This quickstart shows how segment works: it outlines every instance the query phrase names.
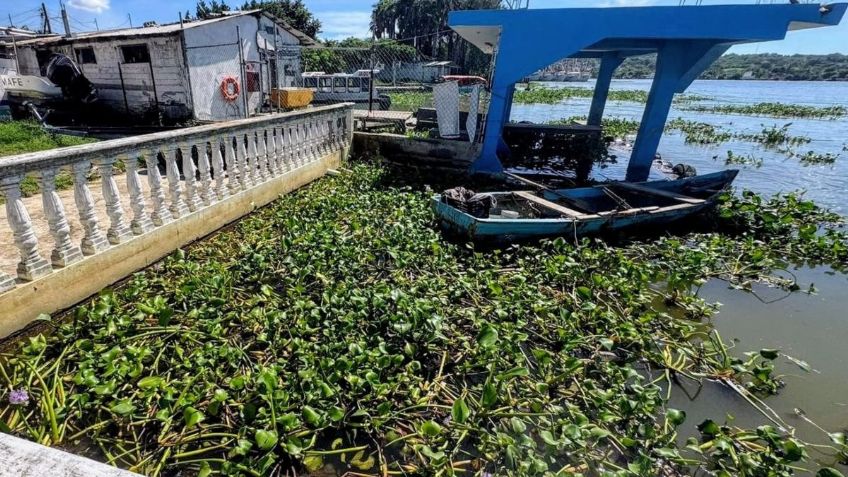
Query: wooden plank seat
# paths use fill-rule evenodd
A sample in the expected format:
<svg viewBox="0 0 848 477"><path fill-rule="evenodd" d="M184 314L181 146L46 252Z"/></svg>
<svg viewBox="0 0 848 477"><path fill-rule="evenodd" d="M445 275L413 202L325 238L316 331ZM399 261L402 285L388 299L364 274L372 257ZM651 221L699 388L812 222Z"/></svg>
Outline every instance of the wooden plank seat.
<svg viewBox="0 0 848 477"><path fill-rule="evenodd" d="M516 191L513 193L517 196L546 208L557 212L567 217L571 218L580 219L597 218L599 215L586 214L563 206L554 202L547 200L527 191Z"/></svg>
<svg viewBox="0 0 848 477"><path fill-rule="evenodd" d="M695 198L672 192L655 189L632 183L622 182L615 182L617 183L606 184L606 186L618 188L640 193L662 197L690 204L702 204L706 202L705 200Z"/></svg>

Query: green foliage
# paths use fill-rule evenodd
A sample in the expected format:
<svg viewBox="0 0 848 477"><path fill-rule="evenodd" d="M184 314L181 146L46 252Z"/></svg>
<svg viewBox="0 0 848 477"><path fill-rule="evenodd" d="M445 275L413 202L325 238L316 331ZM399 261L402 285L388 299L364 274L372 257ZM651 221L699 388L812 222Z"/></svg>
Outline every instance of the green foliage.
<svg viewBox="0 0 848 477"><path fill-rule="evenodd" d="M199 19L205 19L213 17L215 14L219 14L230 11L229 5L227 5L225 0L220 1L216 0L211 0L211 2L207 4L205 0L199 0L196 5L195 13L195 17Z"/></svg>
<svg viewBox="0 0 848 477"><path fill-rule="evenodd" d="M304 71L322 71L330 74L339 73L352 73L357 70L370 68L372 58L379 60L389 58L393 61L410 62L415 60L415 48L392 40L380 40L375 42L353 38L349 38L341 41L326 41L323 47L315 48L307 48L302 50L302 58Z"/></svg>
<svg viewBox="0 0 848 477"><path fill-rule="evenodd" d="M708 106L702 105L689 106L685 108L691 111L722 114L732 114L786 118L805 118L833 120L848 115L848 108L841 106L820 107L779 103L759 103L746 105L736 104L728 104Z"/></svg>
<svg viewBox="0 0 848 477"><path fill-rule="evenodd" d="M296 29L304 33L312 38L316 38L321 30L321 23L306 6L302 0L248 0L242 5L241 10L246 10L261 9L283 20Z"/></svg>
<svg viewBox="0 0 848 477"><path fill-rule="evenodd" d="M602 128L605 136L617 139L622 139L629 135L634 134L639 131L639 121L613 117L604 117L602 120ZM555 125L585 124L587 116L573 116L568 118L552 121L547 124Z"/></svg>
<svg viewBox="0 0 848 477"><path fill-rule="evenodd" d="M717 126L702 122L687 120L680 118L667 122L666 130L678 130L682 132L687 144L708 145L719 144L727 141L731 139L733 135Z"/></svg>
<svg viewBox="0 0 848 477"><path fill-rule="evenodd" d="M395 109L409 111L416 111L423 107L433 107L433 94L430 92L398 92L396 93L388 93L392 103L392 108Z"/></svg>
<svg viewBox="0 0 848 477"><path fill-rule="evenodd" d="M808 151L801 154L793 154L803 165L831 165L835 163L839 156L838 154L826 153L818 153L814 151Z"/></svg>
<svg viewBox="0 0 848 477"><path fill-rule="evenodd" d="M742 165L751 166L757 168L761 167L764 163L764 159L754 156L753 154L743 155L736 154L731 150L729 150L725 159L725 165ZM714 159L718 159L719 156L715 156Z"/></svg>
<svg viewBox="0 0 848 477"><path fill-rule="evenodd" d="M525 89L516 89L514 97L514 103L523 104L555 104L573 98L591 98L595 92L591 88L571 87L555 88L541 87L534 83L530 83ZM608 100L621 101L638 102L642 103L647 102L648 92L640 90L610 90Z"/></svg>
<svg viewBox="0 0 848 477"><path fill-rule="evenodd" d="M707 279L722 278L739 287L758 281L791 288L777 271L786 261L816 260L839 268L848 262L848 237L838 230L839 219L794 195L765 199L750 193L723 198L716 220L724 233L692 234L618 246L588 240L575 245L564 239L501 250L479 250L443 240L429 205L430 193L372 165L351 165L353 171L327 178L282 198L217 235L138 274L117 290L107 290L72 312L73 319L55 322L51 334L34 336L0 359L0 389L27 389L31 401L25 408L0 399L0 419L10 431L53 446L84 438L97 444L112 463L148 474L274 475L294 467L298 473L332 462L337 471L453 475L460 471L522 476L578 473L583 469L623 469L621 475L671 475L700 464L738 476L790 475L790 464L805 458L803 443L770 429L745 430L702 424L703 442L694 442L697 460L683 459L675 441L686 414L666 407L666 391L675 377L723 380L741 385L753 379L751 367L741 368L708 323L715 307L699 298L695 289ZM772 354L759 352L755 365Z"/></svg>

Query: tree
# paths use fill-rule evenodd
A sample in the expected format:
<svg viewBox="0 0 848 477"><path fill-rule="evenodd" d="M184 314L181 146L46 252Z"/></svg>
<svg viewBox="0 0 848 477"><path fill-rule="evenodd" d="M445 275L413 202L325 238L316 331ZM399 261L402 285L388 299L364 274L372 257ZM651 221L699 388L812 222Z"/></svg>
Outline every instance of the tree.
<svg viewBox="0 0 848 477"><path fill-rule="evenodd" d="M501 0L379 0L373 7L370 25L374 37L393 39L414 47L424 57L452 60L463 68L465 72L477 74L484 72L488 64L486 57L475 48L460 40L457 34L447 27L448 13L453 10L488 9L497 9L501 7Z"/></svg>
<svg viewBox="0 0 848 477"><path fill-rule="evenodd" d="M303 0L266 0L262 1L254 0L250 0L243 3L242 10L261 9L283 20L296 29L313 38L317 37L321 30L321 23L308 9L303 2Z"/></svg>
<svg viewBox="0 0 848 477"><path fill-rule="evenodd" d="M196 18L201 19L205 19L223 13L230 11L230 8L224 0L219 3L217 0L211 0L211 3L207 4L205 0L198 0L196 7Z"/></svg>

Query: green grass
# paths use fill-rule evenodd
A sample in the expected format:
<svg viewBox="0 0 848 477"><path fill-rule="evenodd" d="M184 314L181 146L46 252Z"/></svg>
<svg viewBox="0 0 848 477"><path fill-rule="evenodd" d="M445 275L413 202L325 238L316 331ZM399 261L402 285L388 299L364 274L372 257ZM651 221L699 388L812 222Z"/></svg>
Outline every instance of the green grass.
<svg viewBox="0 0 848 477"><path fill-rule="evenodd" d="M63 147L72 146L94 142L92 139L63 135L51 134L44 131L37 123L24 121L14 121L10 122L0 122L0 156L6 156L48 150Z"/></svg>

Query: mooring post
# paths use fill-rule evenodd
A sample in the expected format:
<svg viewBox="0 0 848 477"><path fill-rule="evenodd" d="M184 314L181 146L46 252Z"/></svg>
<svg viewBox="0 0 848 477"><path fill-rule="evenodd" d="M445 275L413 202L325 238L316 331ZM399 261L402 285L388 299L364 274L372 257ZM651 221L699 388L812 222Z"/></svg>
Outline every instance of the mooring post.
<svg viewBox="0 0 848 477"><path fill-rule="evenodd" d="M610 85L615 71L622 63L624 58L619 55L618 52L609 52L603 55L596 83L591 108L588 117L587 124L593 126L601 126L605 106L608 99Z"/></svg>

